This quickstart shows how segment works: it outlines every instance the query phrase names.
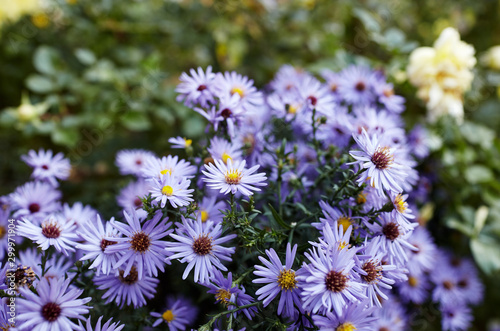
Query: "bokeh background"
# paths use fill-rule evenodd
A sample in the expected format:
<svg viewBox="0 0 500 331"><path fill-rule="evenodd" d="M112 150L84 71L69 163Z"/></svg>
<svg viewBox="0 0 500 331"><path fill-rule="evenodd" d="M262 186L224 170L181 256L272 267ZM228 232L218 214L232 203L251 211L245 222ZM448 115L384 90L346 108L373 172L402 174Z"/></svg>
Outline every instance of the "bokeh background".
<svg viewBox="0 0 500 331"><path fill-rule="evenodd" d="M204 0L200 1L136 0L0 0L0 195L7 194L26 181L30 170L19 158L31 149L46 148L64 152L71 160L73 168L70 180L61 186L67 203L79 201L94 207L106 218L118 214L115 196L126 183L113 163L116 152L124 148L141 148L153 150L160 155L169 153L168 137L179 136L195 139L203 134L205 124L200 116L175 101L174 89L181 73L194 67L211 65L215 71L235 70L253 79L259 88L264 88L280 66L290 64L315 72L323 68L338 70L351 63L365 63L383 71L396 86L396 93L405 97L407 108L404 116L408 127L425 121L425 104L415 97L416 90L407 80L406 70L409 54L418 46L431 45L444 28L451 26L459 31L463 40L474 46L479 61L474 70L475 77L471 89L464 98L465 122L461 125L445 120L429 126L432 155L420 168L436 181L432 184L433 203L425 206L421 212L440 245L447 245L460 254L473 256L483 272L483 279L487 287L485 303L476 309L475 330L484 330L499 316L500 282L500 105L499 101L500 71L485 55L491 47L500 44L500 1L405 0L367 1ZM486 222L477 224L477 210L483 206L488 210Z"/></svg>

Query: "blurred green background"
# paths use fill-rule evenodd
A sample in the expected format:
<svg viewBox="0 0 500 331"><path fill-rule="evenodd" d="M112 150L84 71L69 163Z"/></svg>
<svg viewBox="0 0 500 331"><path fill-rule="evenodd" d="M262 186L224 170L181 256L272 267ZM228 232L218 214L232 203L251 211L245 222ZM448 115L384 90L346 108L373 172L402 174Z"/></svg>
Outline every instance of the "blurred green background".
<svg viewBox="0 0 500 331"><path fill-rule="evenodd" d="M410 52L418 46L431 46L444 27L452 26L458 29L463 40L475 47L478 59L489 48L500 43L500 1L395 1L335 1L211 0L193 1L137 0L133 1L103 0L0 0L0 165L1 179L0 194L7 194L27 180L30 169L18 159L30 149L47 148L64 152L74 164L71 179L62 186L66 202L81 201L96 208L106 217L117 214L115 196L128 180L118 175L114 162L115 153L122 148L144 148L163 154L169 153L168 137L180 135L196 139L201 137L205 125L200 116L176 102L174 90L180 74L194 67L212 65L215 71L234 70L253 79L259 88L263 88L281 65L290 64L316 72L323 68L339 70L350 63L366 63L384 71L407 101L406 121L409 127L425 119L425 105L415 97L415 89L407 82L405 70ZM431 228L440 243L451 245L462 254L473 254L481 268L490 276L484 277L489 286L486 303L477 312L476 330L484 330L500 303L499 271L500 267L500 144L499 140L500 114L498 95L500 72L478 62L472 89L465 96L466 122L461 126L444 121L430 127L433 151L431 160L420 167L423 171L438 178L433 191ZM475 211L484 204L489 209L485 224L476 224Z"/></svg>

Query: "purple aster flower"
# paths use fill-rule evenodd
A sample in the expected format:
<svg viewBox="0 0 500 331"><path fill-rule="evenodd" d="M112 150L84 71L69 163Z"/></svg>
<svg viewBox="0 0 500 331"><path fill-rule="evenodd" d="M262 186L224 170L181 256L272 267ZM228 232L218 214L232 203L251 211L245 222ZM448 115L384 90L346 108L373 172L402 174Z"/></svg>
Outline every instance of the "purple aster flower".
<svg viewBox="0 0 500 331"><path fill-rule="evenodd" d="M198 205L198 211L196 215L197 219L205 222L209 220L216 224L223 222L223 214L220 210L225 210L227 205L225 201L217 201L216 195L211 197L204 197Z"/></svg>
<svg viewBox="0 0 500 331"><path fill-rule="evenodd" d="M33 179L48 182L54 187L58 186L57 180L65 180L69 177L71 168L70 161L61 153L54 155L53 154L52 150L46 150L40 149L37 154L35 150L30 150L27 155L22 155L21 158L26 164L33 168L33 172L31 176Z"/></svg>
<svg viewBox="0 0 500 331"><path fill-rule="evenodd" d="M320 113L326 115L333 114L335 105L334 99L330 93L329 89L318 81L316 78L309 76L299 83L298 91L300 95L304 101L304 105L306 106L308 110L316 109Z"/></svg>
<svg viewBox="0 0 500 331"><path fill-rule="evenodd" d="M332 249L333 248L342 249L351 245L349 244L351 235L353 229L352 225L347 227L345 231L342 224L338 225L338 221L334 221L332 224L328 223L324 223L324 224L320 231L322 235L319 239L319 243L309 242L314 246L322 248L324 250Z"/></svg>
<svg viewBox="0 0 500 331"><path fill-rule="evenodd" d="M280 94L291 93L298 93L298 84L302 81L311 76L311 74L304 70L300 68L295 68L290 65L283 65L277 72L273 80L269 85L272 90Z"/></svg>
<svg viewBox="0 0 500 331"><path fill-rule="evenodd" d="M185 330L187 326L193 323L196 319L198 313L198 309L192 304L190 300L183 297L176 298L172 296L168 296L167 301L166 308L163 313L152 312L150 315L158 319L153 323L153 327L157 327L159 325L164 322L168 325L169 331Z"/></svg>
<svg viewBox="0 0 500 331"><path fill-rule="evenodd" d="M350 331L354 330L359 331L374 331L372 325L375 319L375 318L371 316L376 307L366 308L366 302L356 303L350 302L343 306L341 312L326 312L326 316L317 315L313 315L313 321L318 328L323 331Z"/></svg>
<svg viewBox="0 0 500 331"><path fill-rule="evenodd" d="M442 329L445 331L461 331L468 330L471 325L473 318L470 308L465 305L454 302L455 303L445 306L441 306L442 320Z"/></svg>
<svg viewBox="0 0 500 331"><path fill-rule="evenodd" d="M43 250L47 250L49 246L53 246L60 252L67 256L68 255L68 251L73 252L75 251L76 241L78 238L74 231L76 227L74 224L59 216L50 216L47 220L43 221L41 225L35 225L23 217L22 221L18 221L17 231L19 235L28 238L37 244Z"/></svg>
<svg viewBox="0 0 500 331"><path fill-rule="evenodd" d="M129 211L141 209L143 205L142 198L148 195L151 188L151 184L142 179L130 183L122 189L117 197L117 204L123 209Z"/></svg>
<svg viewBox="0 0 500 331"><path fill-rule="evenodd" d="M80 260L82 261L87 260L92 260L92 263L89 268L90 269L96 268L96 273L98 276L101 272L108 275L111 272L119 257L119 253L111 253L105 249L111 245L117 244L117 241L112 241L104 238L118 237L118 231L113 227L111 222L106 222L105 227L103 225L99 216L97 216L97 221L91 224L89 223L83 226L80 230L79 234L85 241L85 243L79 244L75 247L80 250L81 250L84 255ZM113 217L110 221L114 221Z"/></svg>
<svg viewBox="0 0 500 331"><path fill-rule="evenodd" d="M406 315L400 303L393 298L389 298L391 299L384 301L382 308L374 311L373 314L374 319L372 323L372 330L393 331L402 331L407 330L406 319Z"/></svg>
<svg viewBox="0 0 500 331"><path fill-rule="evenodd" d="M435 288L433 289L432 296L433 301L440 302L442 305L449 306L465 301L464 294L458 285L459 280L459 276L456 271L448 265L441 255L435 263L441 267L437 268L433 268L430 277L431 281L435 284Z"/></svg>
<svg viewBox="0 0 500 331"><path fill-rule="evenodd" d="M406 171L408 167L399 163L395 158L394 149L386 146L381 148L378 138L375 134L371 139L363 128L361 136L353 135L353 137L362 151L350 151L349 154L357 160L351 164L357 164L361 167L368 170L363 172L357 181L360 186L369 179L370 185L376 188L382 197L384 194L383 189L397 193L399 193L403 191L399 183L404 182L407 175Z"/></svg>
<svg viewBox="0 0 500 331"><path fill-rule="evenodd" d="M245 289L237 286L233 286L232 278L232 274L230 271L226 279L219 270L214 270L213 277L210 278L210 283L204 284L211 289L207 293L215 294L216 303L221 303L229 310L252 303L254 301L252 297L245 293ZM239 313L243 313L250 321L257 311L257 307L253 306L251 307L242 309L232 314L235 318Z"/></svg>
<svg viewBox="0 0 500 331"><path fill-rule="evenodd" d="M406 100L401 96L395 94L393 84L385 82L380 82L373 85L374 91L378 96L378 101L384 108L393 113L398 114L402 113L405 108L404 104Z"/></svg>
<svg viewBox="0 0 500 331"><path fill-rule="evenodd" d="M214 88L214 80L216 76L212 71L212 67L208 66L205 73L201 67L198 67L197 71L190 69L191 76L184 72L181 74L180 79L181 83L177 86L176 91L179 94L176 99L178 101L184 101L185 106L191 107L195 105L199 105L206 108L210 104L214 104L214 96L213 92Z"/></svg>
<svg viewBox="0 0 500 331"><path fill-rule="evenodd" d="M260 173L254 174L260 166L258 164L249 169L245 169L246 161L244 160L233 163L229 158L227 161L227 166L223 161L216 160L208 165L204 165L207 171L201 171L208 178L203 178L204 181L208 183L207 186L213 189L220 189L220 193L226 194L230 192L234 194L239 191L246 196L254 195L252 191L261 191L257 186L265 186L268 184L264 182L267 178L264 173Z"/></svg>
<svg viewBox="0 0 500 331"><path fill-rule="evenodd" d="M130 174L136 176L141 176L143 170L148 159L155 157L152 152L140 149L133 149L131 150L122 150L117 153L116 158L116 164L120 171L121 175L126 175Z"/></svg>
<svg viewBox="0 0 500 331"><path fill-rule="evenodd" d="M353 131L355 133L354 119L352 115L348 113L348 108L341 106L337 106L333 114L328 117L326 125L320 126L318 132L318 138L324 141L329 144L336 146L341 149L346 148L350 143Z"/></svg>
<svg viewBox="0 0 500 331"><path fill-rule="evenodd" d="M294 316L295 311L294 304L298 307L302 306L299 296L299 289L296 278L297 273L292 267L298 245L294 245L293 251L289 242L286 249L285 265L283 265L274 249L266 250L269 261L259 255L259 259L265 266L255 265L254 275L262 277L253 280L253 283L267 284L256 291L256 295L259 295L258 300L262 300L265 308L280 293L280 298L277 313L289 317Z"/></svg>
<svg viewBox="0 0 500 331"><path fill-rule="evenodd" d="M9 217L10 213L8 210L4 209L0 206L0 261L3 261L8 249L9 245L8 246L9 238L8 234L9 230Z"/></svg>
<svg viewBox="0 0 500 331"><path fill-rule="evenodd" d="M365 290L366 285L359 282L352 271L355 264L354 256L357 249L350 249L346 248L342 249L333 248L326 251L320 248L312 247L305 255L309 261L309 264L304 263L303 268L303 273L297 277L298 281L302 283L302 297L304 310L314 313L318 312L323 313L334 310L337 315L341 315L343 307L351 303L366 299Z"/></svg>
<svg viewBox="0 0 500 331"><path fill-rule="evenodd" d="M356 225L356 218L360 217L352 217L352 210L348 208L347 212L337 208L330 206L326 201L320 201L319 204L325 218L319 218L320 222L310 224L319 230L322 231L325 224L329 224L331 226L335 224L335 229L342 227L345 234L351 225L354 228Z"/></svg>
<svg viewBox="0 0 500 331"><path fill-rule="evenodd" d="M242 121L246 114L246 110L242 106L239 94L236 93L231 95L222 95L218 106L214 126L214 130L217 131L219 123L222 122L227 126L227 132L230 137L235 137L235 126L239 126L239 123Z"/></svg>
<svg viewBox="0 0 500 331"><path fill-rule="evenodd" d="M426 301L430 294L431 285L427 275L423 273L412 274L411 271L408 275L408 280L401 282L397 284L400 298L405 302L412 302L416 304L422 304Z"/></svg>
<svg viewBox="0 0 500 331"><path fill-rule="evenodd" d="M142 172L143 177L150 181L154 178L160 180L162 175L170 174L172 177L181 178L193 178L196 171L196 168L188 162L182 159L179 160L178 156L173 156L169 155L160 159L160 158L155 157L148 159L146 163Z"/></svg>
<svg viewBox="0 0 500 331"><path fill-rule="evenodd" d="M338 93L348 104L355 105L370 105L375 99L373 88L374 84L374 74L368 67L351 65L340 72L338 82Z"/></svg>
<svg viewBox="0 0 500 331"><path fill-rule="evenodd" d="M407 266L409 270L412 274L418 274L423 272L428 271L434 268L436 260L435 258L437 249L430 234L426 228L421 226L415 228L412 234L407 240L411 245L417 248L417 250L406 249L409 258L408 261Z"/></svg>
<svg viewBox="0 0 500 331"><path fill-rule="evenodd" d="M10 313L10 307L2 300L0 300L0 329L2 330L6 330L17 331L16 324L16 319L11 316ZM8 304L14 305L10 300Z"/></svg>
<svg viewBox="0 0 500 331"><path fill-rule="evenodd" d="M153 276L158 276L157 268L164 272L164 261L166 257L165 248L167 242L160 240L170 234L174 230L169 230L171 223L163 219L161 212L157 212L152 219L147 220L142 226L134 210L130 216L125 210L123 213L128 224L126 224L114 221L110 221L113 227L117 229L125 237L106 236L104 239L112 242L115 240L116 244L106 246L105 253L110 254L119 253L121 256L113 267L118 268L126 263L123 277L127 277L131 271L132 267L136 266L139 280L142 280L144 275Z"/></svg>
<svg viewBox="0 0 500 331"><path fill-rule="evenodd" d="M407 200L408 196L407 194L404 195L400 193L398 194L391 192L390 195L392 202L394 206L392 213L393 218L397 220L398 224L402 227L407 231L412 230L416 226L410 220L414 219L415 217L412 212L412 211L408 206Z"/></svg>
<svg viewBox="0 0 500 331"><path fill-rule="evenodd" d="M407 239L412 235L412 231L405 231L392 216L391 213L381 213L377 223L373 223L365 222L365 224L373 234L373 236L380 236L381 238L380 242L381 248L386 254L389 264L398 264L405 265L408 260L408 256L406 253L404 248L416 251L418 249L410 244Z"/></svg>
<svg viewBox="0 0 500 331"><path fill-rule="evenodd" d="M396 265L386 263L384 260L385 253L380 249L381 237L375 237L373 240L365 244L363 248L363 255L357 256L358 268L355 269L360 275L362 282L367 285L368 306L376 305L380 307L382 306L381 299L387 300L389 299L382 290L390 290L398 277L392 275L392 272L398 268Z"/></svg>
<svg viewBox="0 0 500 331"><path fill-rule="evenodd" d="M179 149L185 149L191 146L192 144L192 140L178 136L179 137L173 137L168 139L168 142L172 144L172 148Z"/></svg>
<svg viewBox="0 0 500 331"><path fill-rule="evenodd" d="M286 121L292 121L298 112L302 112L306 110L304 106L305 100L297 93L288 93L284 94L274 93L269 95L266 100L268 105L275 116L281 118L285 118Z"/></svg>
<svg viewBox="0 0 500 331"><path fill-rule="evenodd" d="M429 134L427 130L421 125L417 125L409 132L409 142L408 140L410 150L411 150L413 155L418 159L422 159L428 156L430 151L429 152L428 138Z"/></svg>
<svg viewBox="0 0 500 331"><path fill-rule="evenodd" d="M90 223L94 221L98 215L96 210L91 207L87 205L83 205L81 202L77 202L70 207L69 204L64 204L60 213L62 217L66 219L69 223L73 223L76 227L74 232L78 232L78 230L83 224Z"/></svg>
<svg viewBox="0 0 500 331"><path fill-rule="evenodd" d="M240 100L241 107L246 111L253 111L257 107L263 105L263 100L262 93L258 91L254 85L252 80L233 71L234 72L225 72L224 74L218 73L216 79L216 83L215 85L218 90L216 94L222 99L227 95L238 95Z"/></svg>
<svg viewBox="0 0 500 331"><path fill-rule="evenodd" d="M150 299L154 297L159 280L153 277L145 276L140 280L136 266L132 266L127 276L124 276L124 269L117 269L117 274L103 275L94 277L94 282L98 287L99 290L107 290L101 299L106 299L106 304L114 301L121 309L125 304L129 305L133 304L134 308L140 307L146 304L146 298Z"/></svg>
<svg viewBox="0 0 500 331"><path fill-rule="evenodd" d="M191 221L182 217L182 222L175 234L170 235L177 242L169 242L165 243L167 251L175 253L167 259L177 259L182 263L188 263L188 264L181 278L186 279L191 270L195 267L194 274L194 282L206 283L217 269L226 271L227 269L219 260L231 261L231 256L235 251L235 247L226 248L220 245L236 237L236 234L227 235L222 237L222 228L220 223L212 227L212 221L207 221L205 227L201 221Z"/></svg>
<svg viewBox="0 0 500 331"><path fill-rule="evenodd" d="M338 93L340 74L332 71L328 69L323 69L320 74L321 74L321 77L325 80L331 95L335 98L333 99L338 102L340 97Z"/></svg>
<svg viewBox="0 0 500 331"><path fill-rule="evenodd" d="M483 300L484 292L484 287L480 280L478 273L473 261L469 259L464 259L457 268L459 277L458 286L462 292L466 302L475 305L479 304Z"/></svg>
<svg viewBox="0 0 500 331"><path fill-rule="evenodd" d="M29 216L31 221L39 220L49 214L60 210L60 204L58 200L61 198L61 193L56 189L47 183L36 181L38 182L29 182L18 188L10 195L12 206L14 212L13 217L17 218L24 216Z"/></svg>
<svg viewBox="0 0 500 331"><path fill-rule="evenodd" d="M160 176L159 180L154 177L151 179L153 180L152 187L150 191L152 197L163 209L165 206L167 201L169 201L170 205L175 208L186 206L192 201L193 201L191 193L195 190L189 188L191 181L185 178L179 178L168 173Z"/></svg>
<svg viewBox="0 0 500 331"><path fill-rule="evenodd" d="M19 288L20 292L23 298L17 298L18 312L17 319L19 328L25 330L41 331L44 330L61 330L76 329L79 327L70 319L84 319L83 315L87 314L90 307L85 304L90 302L92 298L77 299L84 291L73 287L69 287L70 279L55 279L49 280L42 278L37 288L38 295L33 293L29 288Z"/></svg>
<svg viewBox="0 0 500 331"><path fill-rule="evenodd" d="M25 266L30 267L33 271L40 279L44 278L49 280L52 279L56 279L73 278L74 274L75 273L69 272L70 268L74 266L73 262L68 260L65 256L57 255L52 256L46 263L46 268L45 273L43 276L41 267L42 257L35 248L34 248L19 252L19 263ZM38 279L35 279L33 284L36 288L39 281Z"/></svg>
<svg viewBox="0 0 500 331"><path fill-rule="evenodd" d="M79 327L78 331L118 331L122 330L125 326L124 324L120 325L118 324L121 322L114 322L112 323L113 318L110 318L101 328L101 322L104 316L100 316L96 324L95 329L92 326L91 318L89 317L86 322L86 327L83 326L79 320Z"/></svg>
<svg viewBox="0 0 500 331"><path fill-rule="evenodd" d="M237 143L232 143L222 138L216 137L210 140L210 147L207 149L213 159L221 160L226 164L228 159L231 159L233 162L241 159L241 150L242 146Z"/></svg>

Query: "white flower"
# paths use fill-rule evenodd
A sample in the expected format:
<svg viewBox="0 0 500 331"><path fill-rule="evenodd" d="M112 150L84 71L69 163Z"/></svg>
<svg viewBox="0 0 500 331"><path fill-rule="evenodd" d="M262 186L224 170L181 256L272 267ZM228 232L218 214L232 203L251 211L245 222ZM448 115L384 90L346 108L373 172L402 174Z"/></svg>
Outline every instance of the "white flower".
<svg viewBox="0 0 500 331"><path fill-rule="evenodd" d="M161 203L161 208L165 207L167 199L173 207L176 208L179 206L184 206L189 205L190 202L193 201L191 192L193 192L193 189L188 189L190 185L191 181L185 178L179 178L168 173L166 174L162 174L159 180L153 177L153 188L150 190L152 198L156 201Z"/></svg>
<svg viewBox="0 0 500 331"><path fill-rule="evenodd" d="M481 62L486 66L487 66L492 69L499 70L500 70L500 45L496 46L494 46L489 49L488 50L481 58Z"/></svg>
<svg viewBox="0 0 500 331"><path fill-rule="evenodd" d="M260 189L254 186L267 186L264 182L267 178L264 173L253 174L261 166L257 165L249 169L245 168L246 160L236 161L234 165L230 157L227 161L227 165L221 160L214 160L215 164L211 162L209 165L205 165L206 171L201 171L208 178L203 178L204 181L208 183L207 186L213 189L220 189L220 193L226 194L230 192L234 194L238 191L247 196L253 195L253 191L260 191Z"/></svg>
<svg viewBox="0 0 500 331"><path fill-rule="evenodd" d="M428 113L428 117L430 121L434 121L443 115L449 114L461 121L463 117L463 104L462 99L463 93L469 89L473 78L472 69L476 63L476 59L474 56L475 51L473 47L460 40L460 35L454 28L446 28L441 34L432 47L424 47L418 48L412 52L407 70L410 82L418 88L418 96L427 103Z"/></svg>

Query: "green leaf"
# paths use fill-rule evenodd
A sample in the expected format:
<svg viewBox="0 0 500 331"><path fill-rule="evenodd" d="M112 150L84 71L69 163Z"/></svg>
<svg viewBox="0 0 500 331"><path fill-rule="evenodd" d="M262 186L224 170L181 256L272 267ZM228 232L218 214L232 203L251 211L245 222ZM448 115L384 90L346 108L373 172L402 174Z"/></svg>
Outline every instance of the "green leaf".
<svg viewBox="0 0 500 331"><path fill-rule="evenodd" d="M48 93L54 90L54 85L51 79L48 78L44 76L36 75L32 75L27 78L26 83L27 87L32 91L37 93L44 94Z"/></svg>
<svg viewBox="0 0 500 331"><path fill-rule="evenodd" d="M469 183L474 184L487 182L493 180L494 176L492 170L487 167L480 165L474 165L467 168L466 167L465 174L465 178Z"/></svg>
<svg viewBox="0 0 500 331"><path fill-rule="evenodd" d="M273 207L271 204L268 204L268 206L269 206L273 216L277 223L282 227L288 230L292 229L291 228L291 226L284 222L284 221L278 213Z"/></svg>
<svg viewBox="0 0 500 331"><path fill-rule="evenodd" d="M85 65L91 65L96 62L96 58L94 54L91 50L87 49L80 48L75 50L75 55L80 62Z"/></svg>
<svg viewBox="0 0 500 331"><path fill-rule="evenodd" d="M490 274L500 270L500 243L496 240L490 237L484 236L480 236L476 239L472 239L470 243L470 247L473 255L478 265L485 273Z"/></svg>
<svg viewBox="0 0 500 331"><path fill-rule="evenodd" d="M128 129L134 131L143 131L149 129L151 125L149 119L145 113L133 112L129 112L123 115L122 115L120 119L123 125Z"/></svg>
<svg viewBox="0 0 500 331"><path fill-rule="evenodd" d="M35 52L33 59L33 63L36 69L41 73L48 75L55 75L63 65L63 64L56 50L50 47L46 46L40 46Z"/></svg>
<svg viewBox="0 0 500 331"><path fill-rule="evenodd" d="M59 127L52 131L51 136L52 140L55 144L62 145L69 147L75 147L80 137L78 131L75 130L77 129L72 129Z"/></svg>
<svg viewBox="0 0 500 331"><path fill-rule="evenodd" d="M469 122L464 122L460 129L461 132L465 139L470 143L480 145L484 149L488 149L492 147L493 141L495 137L495 132L487 127L475 123Z"/></svg>

